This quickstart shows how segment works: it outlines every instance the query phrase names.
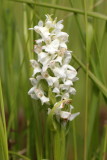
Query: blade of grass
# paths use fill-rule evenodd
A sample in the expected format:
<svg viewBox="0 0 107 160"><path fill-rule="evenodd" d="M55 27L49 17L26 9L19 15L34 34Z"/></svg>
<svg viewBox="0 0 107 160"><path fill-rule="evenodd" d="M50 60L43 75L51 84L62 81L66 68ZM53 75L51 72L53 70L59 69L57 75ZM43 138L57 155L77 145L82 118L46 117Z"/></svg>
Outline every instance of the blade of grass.
<svg viewBox="0 0 107 160"><path fill-rule="evenodd" d="M96 85L100 90L106 99L107 97L107 88L103 85L101 81L99 81L93 73L89 70L88 72L90 73L88 74L90 78ZM86 72L86 68L84 64L74 55L73 56L73 57L77 63L81 66L84 71Z"/></svg>
<svg viewBox="0 0 107 160"><path fill-rule="evenodd" d="M107 124L105 120L105 124L103 130L104 128L104 131L102 139L100 146L100 150L99 155L100 153L99 157L99 160L106 160L106 156L107 144Z"/></svg>
<svg viewBox="0 0 107 160"><path fill-rule="evenodd" d="M77 145L76 132L75 120L74 122L73 120L73 136L74 146L74 150L75 160L78 160L78 156Z"/></svg>
<svg viewBox="0 0 107 160"><path fill-rule="evenodd" d="M86 38L85 36L86 44L86 87L85 85L86 89L85 104L85 114L84 118L85 116L85 121L83 122L85 122L84 126L85 124L84 131L84 160L88 159L87 158L87 135L88 131L87 133L88 126L87 128L88 118L88 94L89 96L88 92L89 94L88 86L89 82L88 84L88 76L89 72L88 74L89 66L89 55L90 51L89 53L88 40L88 27L87 12L87 4L86 0L84 0L84 10L85 14L84 15L85 20L85 24Z"/></svg>
<svg viewBox="0 0 107 160"><path fill-rule="evenodd" d="M10 151L9 150L9 154L13 155L17 155L15 156L22 158L24 160L31 160L29 158L16 152Z"/></svg>
<svg viewBox="0 0 107 160"><path fill-rule="evenodd" d="M1 117L0 118L0 159L4 160L8 160L6 157L6 150L5 145L6 147L5 142L5 137L3 133L4 131L3 125Z"/></svg>
<svg viewBox="0 0 107 160"><path fill-rule="evenodd" d="M41 3L27 0L17 0L13 1L15 0L9 0L11 1L25 3L39 6L44 7L56 9L59 9L60 10L72 12L84 15L85 13L85 12L79 9L74 8L64 7L56 5L53 5L45 3ZM107 20L107 16L99 13L93 12L87 12L87 15L92 17L100 19Z"/></svg>
<svg viewBox="0 0 107 160"><path fill-rule="evenodd" d="M0 155L4 155L3 156L1 156L5 158L2 160L9 160L8 153L8 147L7 140L6 125L5 118L4 105L2 92L1 81L0 79L0 104L1 108L0 106L1 113L0 118L0 142L2 143L0 143L2 147L2 149L0 151Z"/></svg>
<svg viewBox="0 0 107 160"><path fill-rule="evenodd" d="M89 105L90 105L89 118L88 133L88 135L87 148L89 160L91 157L91 148L90 143L91 145L91 140L93 132L95 121L96 116L96 112L98 108L99 100L100 92L96 86L93 86L92 93L93 91L91 101Z"/></svg>
<svg viewBox="0 0 107 160"><path fill-rule="evenodd" d="M103 160L106 160L106 156L107 144L107 123L105 126L105 134L104 143L103 156Z"/></svg>

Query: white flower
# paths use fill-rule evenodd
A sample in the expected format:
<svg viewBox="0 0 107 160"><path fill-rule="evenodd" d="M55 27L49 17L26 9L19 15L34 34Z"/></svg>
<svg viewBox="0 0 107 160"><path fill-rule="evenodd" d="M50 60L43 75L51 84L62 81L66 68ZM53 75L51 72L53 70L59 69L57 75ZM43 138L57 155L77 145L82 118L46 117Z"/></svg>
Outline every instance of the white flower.
<svg viewBox="0 0 107 160"><path fill-rule="evenodd" d="M30 60L31 64L34 69L32 77L33 76L34 77L36 73L41 72L41 69L39 63L35 60Z"/></svg>
<svg viewBox="0 0 107 160"><path fill-rule="evenodd" d="M32 87L28 92L29 95L34 94L34 89L35 91L36 87Z"/></svg>
<svg viewBox="0 0 107 160"><path fill-rule="evenodd" d="M61 56L57 56L57 58L53 61L58 62L62 65L62 57Z"/></svg>
<svg viewBox="0 0 107 160"><path fill-rule="evenodd" d="M54 115L56 115L58 121L59 121L59 118L67 121L71 121L76 118L76 116L78 116L80 114L80 112L77 112L77 113L71 113L72 109L75 108L71 105L69 107L70 108L70 111L63 111L62 109L64 109L64 103L61 103L61 105L54 111ZM48 108L48 114L50 114L51 110L50 108ZM58 117L60 117L58 118Z"/></svg>
<svg viewBox="0 0 107 160"><path fill-rule="evenodd" d="M64 69L66 73L66 77L71 80L76 77L77 73L77 72L72 66L65 64L63 65L63 69Z"/></svg>
<svg viewBox="0 0 107 160"><path fill-rule="evenodd" d="M30 78L28 79L32 82L31 83L33 86L37 84L37 80L34 78Z"/></svg>
<svg viewBox="0 0 107 160"><path fill-rule="evenodd" d="M78 113L71 114L71 115L68 120L72 121L73 119L77 117L80 113L81 112L76 112Z"/></svg>
<svg viewBox="0 0 107 160"><path fill-rule="evenodd" d="M49 86L51 86L59 79L56 77L49 76L48 72L43 72L42 74L43 78L47 81Z"/></svg>
<svg viewBox="0 0 107 160"><path fill-rule="evenodd" d="M69 89L69 93L75 95L76 91L75 88L71 87Z"/></svg>
<svg viewBox="0 0 107 160"><path fill-rule="evenodd" d="M63 67L56 67L53 69L53 73L54 73L56 77L61 78L66 78L66 74L64 70L63 71Z"/></svg>
<svg viewBox="0 0 107 160"><path fill-rule="evenodd" d="M63 32L59 32L56 36L61 42L66 43L68 40L69 35L67 33Z"/></svg>
<svg viewBox="0 0 107 160"><path fill-rule="evenodd" d="M60 111L60 117L63 119L67 119L65 120L69 119L69 118L71 114L70 112L62 111Z"/></svg>
<svg viewBox="0 0 107 160"><path fill-rule="evenodd" d="M40 44L45 40L41 39L37 39L39 40L35 40L35 42L38 44Z"/></svg>
<svg viewBox="0 0 107 160"><path fill-rule="evenodd" d="M64 25L62 24L63 20L59 20L61 21L57 22L55 28L60 31L61 30L63 29Z"/></svg>
<svg viewBox="0 0 107 160"><path fill-rule="evenodd" d="M48 28L40 26L35 26L34 29L37 33L39 33L44 40L47 39L50 34Z"/></svg>
<svg viewBox="0 0 107 160"><path fill-rule="evenodd" d="M72 81L70 80L66 80L64 83L65 86L69 86L73 85Z"/></svg>
<svg viewBox="0 0 107 160"><path fill-rule="evenodd" d="M61 97L61 99L69 99L70 95L69 92L65 92Z"/></svg>
<svg viewBox="0 0 107 160"><path fill-rule="evenodd" d="M34 45L34 52L38 54L41 52L42 52L42 48L41 45Z"/></svg>
<svg viewBox="0 0 107 160"><path fill-rule="evenodd" d="M52 35L56 35L58 33L63 29L64 25L62 24L63 20L61 20L54 25L54 30L52 31Z"/></svg>
<svg viewBox="0 0 107 160"><path fill-rule="evenodd" d="M43 104L49 102L49 98L47 98L44 94L44 92L40 89L37 88L35 91L36 96L37 94L38 99L40 99L43 106Z"/></svg>
<svg viewBox="0 0 107 160"><path fill-rule="evenodd" d="M69 64L71 60L71 51L66 51L66 53L64 57L63 64Z"/></svg>
<svg viewBox="0 0 107 160"><path fill-rule="evenodd" d="M38 27L39 26L43 27L43 21L40 20L38 23Z"/></svg>
<svg viewBox="0 0 107 160"><path fill-rule="evenodd" d="M71 121L77 116L81 113L79 112L72 114L70 112L62 111L60 112L60 116L62 119Z"/></svg>
<svg viewBox="0 0 107 160"><path fill-rule="evenodd" d="M44 103L48 103L49 105L48 101L49 103L49 98L45 97L47 96L44 96L40 97L40 99L43 106Z"/></svg>
<svg viewBox="0 0 107 160"><path fill-rule="evenodd" d="M53 90L54 93L60 93L60 92L59 88L55 87Z"/></svg>
<svg viewBox="0 0 107 160"><path fill-rule="evenodd" d="M49 98L45 96L43 90L41 90L41 89L36 87L35 85L34 87L33 87L29 90L28 94L31 95L32 98L36 99L40 99L42 104L47 103L49 102Z"/></svg>
<svg viewBox="0 0 107 160"><path fill-rule="evenodd" d="M51 58L46 52L40 52L42 53L38 54L38 62L39 62L44 65L46 65L48 63L50 63L48 62L52 59Z"/></svg>
<svg viewBox="0 0 107 160"><path fill-rule="evenodd" d="M51 54L56 54L54 53L58 51L59 44L59 40L57 39L56 39L54 40L48 45L42 47L44 50L45 48L45 51Z"/></svg>

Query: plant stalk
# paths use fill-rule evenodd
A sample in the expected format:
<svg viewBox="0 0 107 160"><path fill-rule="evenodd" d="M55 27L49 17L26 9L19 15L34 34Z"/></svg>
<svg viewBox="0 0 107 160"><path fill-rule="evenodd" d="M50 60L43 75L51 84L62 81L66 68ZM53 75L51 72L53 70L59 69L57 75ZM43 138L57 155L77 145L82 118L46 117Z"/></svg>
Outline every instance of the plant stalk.
<svg viewBox="0 0 107 160"><path fill-rule="evenodd" d="M65 130L64 126L59 127L55 132L54 137L54 160L65 160Z"/></svg>

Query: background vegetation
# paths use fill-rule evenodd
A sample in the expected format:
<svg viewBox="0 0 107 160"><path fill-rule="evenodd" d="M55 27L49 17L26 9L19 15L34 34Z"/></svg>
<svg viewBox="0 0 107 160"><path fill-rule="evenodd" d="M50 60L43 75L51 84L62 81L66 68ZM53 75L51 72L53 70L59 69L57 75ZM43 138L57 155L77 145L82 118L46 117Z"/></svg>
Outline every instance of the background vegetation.
<svg viewBox="0 0 107 160"><path fill-rule="evenodd" d="M66 151L66 160L107 160L107 84L107 12L107 1L103 0L61 0L39 0L35 1L27 0L0 0L0 75L1 79L0 94L0 154L0 160L14 160L18 159L31 160L40 160L47 157L48 153L52 156L51 136L47 138L46 121L47 113L45 106L41 106L40 102L31 99L27 93L31 85L28 78L31 77L32 69L28 60L34 57L33 48L34 40L38 37L33 31L29 31L28 28L32 27L37 24L38 20L45 20L45 14L53 14L53 18L56 17L64 20L64 31L69 34L69 41L68 45L69 49L73 51L73 55L71 64L78 70L79 81L75 82L75 86L77 93L73 98L73 104L76 108L75 111L80 111L81 114L72 122L70 124L71 126L66 140L67 144ZM47 145L48 140L50 144L48 149ZM8 148L9 150L9 158L8 155ZM6 122L4 121L6 116Z"/></svg>

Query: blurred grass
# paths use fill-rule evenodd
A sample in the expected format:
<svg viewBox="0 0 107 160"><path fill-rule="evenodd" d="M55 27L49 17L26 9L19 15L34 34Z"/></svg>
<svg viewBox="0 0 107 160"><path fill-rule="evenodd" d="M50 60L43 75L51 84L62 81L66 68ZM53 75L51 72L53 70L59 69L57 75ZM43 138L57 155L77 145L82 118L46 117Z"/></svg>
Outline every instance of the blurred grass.
<svg viewBox="0 0 107 160"><path fill-rule="evenodd" d="M1 81L0 82L0 114L1 112L0 117L0 159L4 160L8 160L8 149L7 140L6 125L5 118L4 105L2 92Z"/></svg>
<svg viewBox="0 0 107 160"><path fill-rule="evenodd" d="M79 81L75 83L77 93L73 98L73 104L76 108L75 110L81 112L80 116L75 120L74 124L71 123L71 127L68 134L67 139L66 160L83 160L84 146L84 125L86 113L85 95L87 99L87 144L86 148L87 156L87 160L100 160L104 159L103 152L107 152L106 146L107 144L103 135L105 134L104 125L107 119L107 111L105 110L106 115L103 124L100 116L104 117L101 111L107 104L107 53L107 1L93 0L87 1L87 7L85 12L84 9L84 5L83 1L75 0L62 0L55 1L57 0L48 1L50 0L40 1L20 0L20 3L16 0L12 1L0 0L1 7L0 8L0 73L2 85L4 102L7 125L8 145L10 150L16 153L25 149L24 154L32 160L52 157L52 144L49 143L52 141L52 135L49 135L45 125L47 115L43 108L39 102L33 100L26 94L31 86L29 82L29 77L31 76L32 70L28 60L34 57L33 48L33 41L37 38L36 34L27 29L37 24L39 19L45 19L45 14L53 14L53 17L58 17L58 20L64 19L64 31L69 34L69 44L68 42L69 49L73 50L73 57L71 64L77 68L79 67L78 73ZM5 130L3 124L5 123L3 119L0 119L0 124L1 132L0 141L4 149L0 151L0 156L7 156L5 157L0 157L3 160L7 160L8 158L6 136L3 134ZM87 11L87 29L85 29L85 21L84 16ZM89 66L87 67L86 45L87 45ZM86 74L88 75L87 91L85 90ZM15 160L17 158L11 154L10 156ZM1 112L3 118L5 114ZM86 43L86 34L88 38ZM48 142L46 145L46 143L48 138Z"/></svg>

